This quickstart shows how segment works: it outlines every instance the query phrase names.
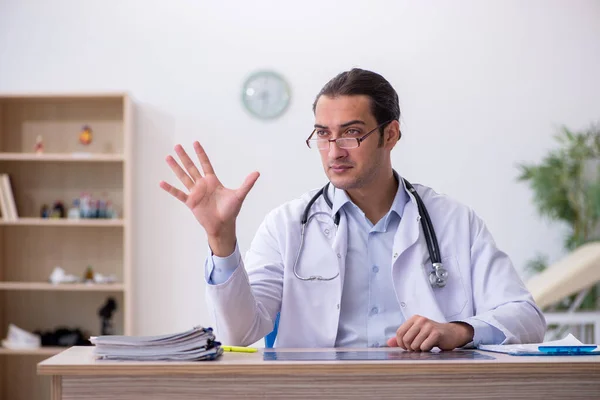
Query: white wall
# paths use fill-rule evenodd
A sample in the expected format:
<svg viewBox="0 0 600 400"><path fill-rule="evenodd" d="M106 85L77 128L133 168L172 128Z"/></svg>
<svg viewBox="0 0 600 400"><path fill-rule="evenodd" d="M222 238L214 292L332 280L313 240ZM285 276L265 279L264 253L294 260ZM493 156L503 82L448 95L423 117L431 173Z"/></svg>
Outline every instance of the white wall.
<svg viewBox="0 0 600 400"><path fill-rule="evenodd" d="M313 122L311 104L320 87L338 72L357 66L381 72L397 88L401 101L403 140L394 152L394 167L410 180L427 184L472 206L487 222L499 245L511 255L518 269L538 251L555 258L562 254L563 227L541 221L531 203L531 190L516 181L518 161L538 161L554 144L552 136L562 123L579 130L599 118L600 68L600 3L596 1L343 1L306 0L299 2L265 1L66 1L0 0L0 92L130 90L137 102L135 246L137 334L162 333L208 323L203 293L202 265L206 253L205 236L188 211L158 188L159 179L174 180L163 159L177 142L189 146L197 138L204 144L224 184L239 185L248 172L258 168L262 175L243 208L239 224L240 247L245 250L264 214L275 206L325 182L318 158L303 143ZM287 76L294 92L291 107L282 119L265 123L247 116L240 103L240 87L246 75L259 68L272 68Z"/></svg>

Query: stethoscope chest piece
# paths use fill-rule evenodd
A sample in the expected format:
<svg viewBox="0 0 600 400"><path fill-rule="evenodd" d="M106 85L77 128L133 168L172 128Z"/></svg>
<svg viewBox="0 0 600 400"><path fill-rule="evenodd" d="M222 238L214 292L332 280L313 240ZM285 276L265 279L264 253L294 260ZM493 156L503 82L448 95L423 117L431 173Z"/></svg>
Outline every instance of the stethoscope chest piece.
<svg viewBox="0 0 600 400"><path fill-rule="evenodd" d="M432 263L434 270L430 272L429 276L429 280L432 287L442 288L446 285L448 277L448 271L443 268L443 263Z"/></svg>

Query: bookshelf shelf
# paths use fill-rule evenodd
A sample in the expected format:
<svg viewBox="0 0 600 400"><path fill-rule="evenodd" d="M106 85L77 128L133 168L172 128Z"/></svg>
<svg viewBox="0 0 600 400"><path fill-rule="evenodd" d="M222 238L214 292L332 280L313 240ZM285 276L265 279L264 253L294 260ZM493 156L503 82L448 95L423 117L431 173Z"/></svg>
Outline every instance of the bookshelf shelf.
<svg viewBox="0 0 600 400"><path fill-rule="evenodd" d="M71 284L67 283L59 284L54 284L47 282L0 282L0 291L7 290L38 291L85 291L108 292L119 292L125 290L125 285L116 283L114 284L97 284L75 283Z"/></svg>
<svg viewBox="0 0 600 400"><path fill-rule="evenodd" d="M23 161L46 162L123 162L125 159L122 154L90 154L84 153L80 154L76 153L56 153L50 154L46 153L42 154L28 153L0 153L0 161Z"/></svg>
<svg viewBox="0 0 600 400"><path fill-rule="evenodd" d="M10 323L30 332L38 331L51 332L59 328L78 329L85 335L99 335L102 326L97 311L111 298L118 304L112 318L116 334L133 335L132 256L131 206L132 202L132 102L126 93L29 94L0 94L0 223L0 339L4 339ZM37 356L51 356L65 349L48 347L31 350L16 350L0 347L0 354L12 357L0 357L0 399L49 399L48 382L36 375L35 363L40 361ZM66 213L80 198L109 201L118 218L40 218L43 209L53 209L60 201ZM48 279L55 267L60 267L68 274L83 277L88 267L105 276L114 275L118 284L50 284ZM79 139L84 126L92 128L91 143L83 144ZM42 147L36 154L41 139Z"/></svg>
<svg viewBox="0 0 600 400"><path fill-rule="evenodd" d="M14 221L6 221L0 220L0 226L37 226L44 227L42 226L63 227L99 227L97 228L106 227L125 227L125 219L95 219L91 218L87 219L55 219L47 218L49 219L37 218L19 218Z"/></svg>

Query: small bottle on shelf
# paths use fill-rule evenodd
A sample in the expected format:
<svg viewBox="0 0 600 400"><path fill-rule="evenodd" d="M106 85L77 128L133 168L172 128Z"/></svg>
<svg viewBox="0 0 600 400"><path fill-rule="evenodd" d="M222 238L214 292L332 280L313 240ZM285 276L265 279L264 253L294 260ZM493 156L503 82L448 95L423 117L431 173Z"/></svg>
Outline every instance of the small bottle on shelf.
<svg viewBox="0 0 600 400"><path fill-rule="evenodd" d="M76 198L76 199L73 200L72 207L69 209L68 214L68 218L71 219L80 219L80 210L79 206L80 200Z"/></svg>
<svg viewBox="0 0 600 400"><path fill-rule="evenodd" d="M106 205L106 201L99 199L97 202L97 218L103 219L107 218L106 215L107 208Z"/></svg>
<svg viewBox="0 0 600 400"><path fill-rule="evenodd" d="M80 217L83 218L89 218L90 210L90 196L89 194L85 192L81 194L80 199Z"/></svg>
<svg viewBox="0 0 600 400"><path fill-rule="evenodd" d="M47 204L43 204L40 211L40 217L43 218L49 218L50 214L50 212L49 208Z"/></svg>
<svg viewBox="0 0 600 400"><path fill-rule="evenodd" d="M117 219L118 217L117 213L113 206L111 201L109 199L106 204L106 218L113 219Z"/></svg>
<svg viewBox="0 0 600 400"><path fill-rule="evenodd" d="M85 272L83 281L86 283L94 283L94 272L91 265L88 265Z"/></svg>
<svg viewBox="0 0 600 400"><path fill-rule="evenodd" d="M97 218L98 216L98 214L97 201L93 199L90 201L89 213L88 218Z"/></svg>

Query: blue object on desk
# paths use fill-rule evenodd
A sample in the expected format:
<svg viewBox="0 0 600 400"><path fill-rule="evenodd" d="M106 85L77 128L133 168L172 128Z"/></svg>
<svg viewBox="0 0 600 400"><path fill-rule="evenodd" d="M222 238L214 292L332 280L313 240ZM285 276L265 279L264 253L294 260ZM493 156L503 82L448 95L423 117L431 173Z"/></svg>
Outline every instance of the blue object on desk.
<svg viewBox="0 0 600 400"><path fill-rule="evenodd" d="M276 337L277 336L279 319L280 319L280 314L278 313L275 321L274 328L272 332L265 336L264 341L265 339L265 348L273 348Z"/></svg>
<svg viewBox="0 0 600 400"><path fill-rule="evenodd" d="M582 346L539 346L538 349L541 352L550 355L589 355L600 354L600 352L593 352L598 347L595 345L584 345Z"/></svg>

